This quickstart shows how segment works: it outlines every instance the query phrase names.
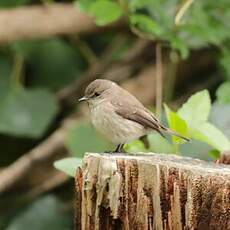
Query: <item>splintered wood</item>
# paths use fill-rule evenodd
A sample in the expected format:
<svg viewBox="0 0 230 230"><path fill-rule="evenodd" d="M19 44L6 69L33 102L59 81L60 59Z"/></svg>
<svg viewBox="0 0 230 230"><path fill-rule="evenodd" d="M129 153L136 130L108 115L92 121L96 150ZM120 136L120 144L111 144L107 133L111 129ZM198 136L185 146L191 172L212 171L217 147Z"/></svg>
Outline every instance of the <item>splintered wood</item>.
<svg viewBox="0 0 230 230"><path fill-rule="evenodd" d="M230 166L221 164L217 165L199 160L171 155L157 154L139 154L135 155L125 154L103 154L89 153L84 158L83 168L78 170L76 177L76 213L75 224L76 229L89 230L105 230L109 229L128 230L191 230L195 229L204 230L230 230Z"/></svg>

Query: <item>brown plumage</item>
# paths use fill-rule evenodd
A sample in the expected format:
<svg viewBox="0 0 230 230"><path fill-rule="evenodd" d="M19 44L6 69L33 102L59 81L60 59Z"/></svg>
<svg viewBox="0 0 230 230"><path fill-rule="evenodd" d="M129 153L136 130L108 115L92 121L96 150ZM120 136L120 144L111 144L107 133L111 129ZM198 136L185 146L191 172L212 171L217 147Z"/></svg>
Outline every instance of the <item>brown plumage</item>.
<svg viewBox="0 0 230 230"><path fill-rule="evenodd" d="M92 122L96 129L107 137L110 141L118 145L117 151L121 151L121 147L126 143L134 139L136 139L154 131L160 133L163 137L165 132L166 133L177 136L187 141L190 140L189 139L170 129L162 125L158 119L145 107L144 107L140 101L127 91L122 88L115 83L108 80L98 79L89 84L85 91L85 96L79 101L85 100L89 102L90 111Z"/></svg>

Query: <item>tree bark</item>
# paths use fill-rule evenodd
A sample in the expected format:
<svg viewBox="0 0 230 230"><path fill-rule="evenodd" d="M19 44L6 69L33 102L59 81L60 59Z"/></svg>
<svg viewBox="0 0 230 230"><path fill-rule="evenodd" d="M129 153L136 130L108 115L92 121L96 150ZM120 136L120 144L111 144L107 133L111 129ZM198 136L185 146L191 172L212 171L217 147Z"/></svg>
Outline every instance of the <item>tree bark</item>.
<svg viewBox="0 0 230 230"><path fill-rule="evenodd" d="M195 159L171 155L157 154L101 154L91 153L85 155L82 169L79 169L76 175L76 229L88 230L91 229L122 229L135 229L142 230L153 229L162 230L197 229L230 230L230 167L226 165L210 163Z"/></svg>

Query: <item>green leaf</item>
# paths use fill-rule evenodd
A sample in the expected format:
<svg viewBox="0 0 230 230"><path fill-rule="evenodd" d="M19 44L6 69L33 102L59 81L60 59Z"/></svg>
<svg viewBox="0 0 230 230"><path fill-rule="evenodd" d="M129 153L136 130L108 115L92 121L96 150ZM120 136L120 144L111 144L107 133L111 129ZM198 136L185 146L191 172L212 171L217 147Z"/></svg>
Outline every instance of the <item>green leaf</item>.
<svg viewBox="0 0 230 230"><path fill-rule="evenodd" d="M187 12L184 17L186 23L183 28L180 28L182 33L187 34L186 39L189 43L190 38L195 38L199 43L203 42L203 44L207 46L211 43L212 44L219 45L225 40L229 38L229 26L226 21L229 21L229 3L221 1L216 1L214 4L214 1L200 1L195 4L192 4Z"/></svg>
<svg viewBox="0 0 230 230"><path fill-rule="evenodd" d="M229 138L230 138L230 116L223 116L223 114L230 114L230 104L220 104L215 102L212 106L212 107L210 115L210 122L216 126L219 129Z"/></svg>
<svg viewBox="0 0 230 230"><path fill-rule="evenodd" d="M74 5L79 9L86 12L88 11L91 5L94 1L95 0L78 0L74 2Z"/></svg>
<svg viewBox="0 0 230 230"><path fill-rule="evenodd" d="M165 104L164 106L166 114L167 119L170 129L179 133L184 136L188 136L188 128L186 122L176 113L170 110L168 106ZM186 142L182 139L176 136L172 136L172 139L175 144L178 144Z"/></svg>
<svg viewBox="0 0 230 230"><path fill-rule="evenodd" d="M211 102L210 98L209 93L207 90L203 90L203 91L198 92L191 96L186 103L184 103L182 107L178 110L177 114L183 119L190 125L194 126L207 121L210 112L211 106Z"/></svg>
<svg viewBox="0 0 230 230"><path fill-rule="evenodd" d="M139 29L144 32L159 36L162 32L161 26L158 23L148 16L143 14L133 14L130 16L130 20L131 24Z"/></svg>
<svg viewBox="0 0 230 230"><path fill-rule="evenodd" d="M142 9L140 8L146 7L152 3L152 0L132 0L131 2L130 0L129 7L132 11L134 11L138 9Z"/></svg>
<svg viewBox="0 0 230 230"><path fill-rule="evenodd" d="M150 144L149 152L150 151L157 153L174 153L174 147L170 144L168 140L161 136L161 135L157 133L153 133L148 135L148 139Z"/></svg>
<svg viewBox="0 0 230 230"><path fill-rule="evenodd" d="M189 133L191 137L197 140L204 142L208 144L214 148L220 151L224 151L225 150L230 149L230 143L226 136L219 130L213 125L207 122L208 117L210 112L211 105L210 98L209 94L207 90L202 91L197 93L191 96L187 102L183 105L181 109L179 109L178 113L188 124Z"/></svg>
<svg viewBox="0 0 230 230"><path fill-rule="evenodd" d="M193 26L185 24L180 26L177 35L178 37L183 38L183 40L186 44L188 48L195 49L200 49L207 46L207 42L200 36L199 35L199 30L203 30L200 28L195 27L197 26Z"/></svg>
<svg viewBox="0 0 230 230"><path fill-rule="evenodd" d="M82 164L82 159L78 158L71 157L69 158L65 158L54 162L54 167L59 170L63 171L65 173L70 176L75 177L77 168L81 166Z"/></svg>
<svg viewBox="0 0 230 230"><path fill-rule="evenodd" d="M217 100L220 104L230 104L230 81L226 82L220 85L216 92Z"/></svg>
<svg viewBox="0 0 230 230"><path fill-rule="evenodd" d="M43 87L48 88L52 90L57 90L68 84L69 84L79 76L85 65L82 57L79 53L78 50L74 50L72 46L68 43L63 40L59 39L49 39L51 40L33 41L21 42L17 42L12 45L13 49L17 52L20 52L25 58L28 66L30 70L30 74L29 81L31 87Z"/></svg>
<svg viewBox="0 0 230 230"><path fill-rule="evenodd" d="M144 145L142 141L138 140L135 140L129 143L125 144L124 148L126 152L131 152L129 153L136 152L147 152L147 150Z"/></svg>
<svg viewBox="0 0 230 230"><path fill-rule="evenodd" d="M193 128L190 130L192 138L202 141L210 145L214 148L220 151L230 150L230 142L224 134L213 125L207 122L204 122L198 126Z"/></svg>
<svg viewBox="0 0 230 230"><path fill-rule="evenodd" d="M107 141L102 138L96 133L91 125L87 122L83 122L79 124L77 124L70 129L67 138L66 143L69 150L73 155L77 157L82 158L86 152L102 152L106 151L111 150L112 146Z"/></svg>
<svg viewBox="0 0 230 230"><path fill-rule="evenodd" d="M215 160L219 158L220 156L220 151L216 150L217 149L214 149L210 150L208 154L211 158Z"/></svg>
<svg viewBox="0 0 230 230"><path fill-rule="evenodd" d="M151 5L150 3L145 9L150 14L152 18L154 18L161 27L166 33L169 33L175 25L174 22L175 12L177 11L178 5L178 0L173 0L167 1L163 0L159 0L155 1L151 1Z"/></svg>
<svg viewBox="0 0 230 230"><path fill-rule="evenodd" d="M3 7L14 7L26 4L30 2L30 0L1 0L0 2L0 6Z"/></svg>
<svg viewBox="0 0 230 230"><path fill-rule="evenodd" d="M172 48L179 51L180 54L182 59L186 59L189 55L189 48L185 41L180 38L177 34L173 34L169 32L168 32L166 36L166 39L168 39Z"/></svg>
<svg viewBox="0 0 230 230"><path fill-rule="evenodd" d="M8 230L49 230L53 229L58 230L69 230L72 223L72 219L71 214L67 211L66 207L66 203L62 202L53 195L48 195L43 197L31 203L21 212L13 218L9 224L5 229Z"/></svg>
<svg viewBox="0 0 230 230"><path fill-rule="evenodd" d="M229 65L230 61L230 47L225 47L222 49L222 53L221 56L219 60L221 65L224 69L226 76L227 79L230 80L230 63Z"/></svg>
<svg viewBox="0 0 230 230"><path fill-rule="evenodd" d="M211 160L207 153L213 148L208 144L204 142L195 140L196 139L190 139L192 140L180 146L180 155L185 156L187 156L200 159L207 161L209 161Z"/></svg>
<svg viewBox="0 0 230 230"><path fill-rule="evenodd" d="M122 10L118 4L118 3L107 0L97 0L92 3L89 8L88 11L91 15L95 17L96 23L96 24L100 26L104 26L117 20L121 17L123 13Z"/></svg>
<svg viewBox="0 0 230 230"><path fill-rule="evenodd" d="M0 102L4 99L6 94L8 93L10 86L10 78L9 78L11 71L11 66L9 60L5 58L1 57L0 58Z"/></svg>
<svg viewBox="0 0 230 230"><path fill-rule="evenodd" d="M37 138L41 136L45 132L58 110L57 104L54 95L45 89L27 90L19 88L21 89L11 90L0 103L0 132L12 135L30 137Z"/></svg>

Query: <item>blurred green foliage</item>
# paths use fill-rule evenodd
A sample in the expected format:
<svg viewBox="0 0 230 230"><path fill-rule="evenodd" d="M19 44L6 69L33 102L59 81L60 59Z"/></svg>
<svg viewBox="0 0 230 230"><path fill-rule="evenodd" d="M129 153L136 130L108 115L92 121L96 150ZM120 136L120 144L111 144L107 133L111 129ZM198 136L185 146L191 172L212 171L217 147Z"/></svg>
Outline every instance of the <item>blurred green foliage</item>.
<svg viewBox="0 0 230 230"><path fill-rule="evenodd" d="M122 11L117 3L115 2L104 0L97 0L99 1L92 2L87 10L91 15L95 16L96 22L98 25L102 26L115 21L122 15ZM109 9L111 10L108 10Z"/></svg>
<svg viewBox="0 0 230 230"><path fill-rule="evenodd" d="M186 137L188 137L188 127L185 121L176 113L170 110L168 106L166 104L165 106L165 110L168 123L168 124L171 129L176 131L182 135ZM176 136L172 136L172 140L175 145L175 146L179 144L184 142L184 140Z"/></svg>
<svg viewBox="0 0 230 230"><path fill-rule="evenodd" d="M29 3L30 3L30 0L1 0L0 3L0 7L14 7L22 5Z"/></svg>
<svg viewBox="0 0 230 230"><path fill-rule="evenodd" d="M74 157L70 158L65 158L54 162L54 166L58 169L63 171L64 172L68 175L74 177L76 172L76 169L81 166L81 160L85 153L90 152L103 152L107 149L109 151L113 148L111 144L106 141L106 140L96 133L92 126L89 122L83 122L79 123L78 121L69 131L69 133L66 140L66 144L69 151L75 158Z"/></svg>
<svg viewBox="0 0 230 230"><path fill-rule="evenodd" d="M227 42L228 46L223 46L222 50L222 54L220 56L220 63L223 69L224 69L226 80L230 81L230 64L229 66L230 60L230 37L229 40Z"/></svg>
<svg viewBox="0 0 230 230"><path fill-rule="evenodd" d="M139 140L135 140L133 141L129 144L130 143L126 144L125 143L124 149L125 151L130 152L146 152L148 151L144 145L145 144L141 141Z"/></svg>
<svg viewBox="0 0 230 230"><path fill-rule="evenodd" d="M78 0L74 4L94 17L97 24L101 26L107 25L123 18L128 24L131 30L139 36L162 43L164 48L170 49L172 54L179 53L181 57L186 59L194 49L212 49L215 57L219 63L216 77L223 76L223 83L217 88L216 95L211 95L215 102L211 105L210 94L206 91L201 91L194 95L176 112L165 106L166 118L168 122L168 126L184 135L193 138L190 142L186 143L178 137L164 138L155 132L147 136L151 147L147 150L143 143L137 140L125 145L125 150L131 152L147 152L172 153L179 152L184 155L188 155L204 159L216 159L221 151L229 148L230 130L230 6L229 0L223 0L193 1L179 22L175 23L176 15L186 1L168 0ZM82 74L88 67L89 60L87 60L76 38L67 36L41 40L23 41L0 45L0 134L1 152L0 163L4 162L10 163L42 140L59 125L62 118L71 111L59 108L55 94L59 90L72 83L75 79L80 79ZM18 212L5 223L2 218L5 214L0 213L0 228L5 225L7 230L36 229L73 229L72 222L72 213L66 213L63 203L52 195L48 195L39 199ZM66 141L66 146L73 157L57 161L55 167L74 177L77 166L81 165L81 160L85 152L101 152L115 148L95 132L89 122L78 121L69 131ZM82 40L99 58L105 48L110 44L120 31L90 36ZM54 2L56 0L0 0L0 7L4 8ZM120 60L131 47L136 38L129 36L124 44L113 55L114 60ZM60 0L55 2L74 2L70 0L65 1ZM12 152L17 152L14 157Z"/></svg>
<svg viewBox="0 0 230 230"><path fill-rule="evenodd" d="M216 93L217 99L219 103L224 104L229 104L230 102L230 81L226 82L220 85Z"/></svg>
<svg viewBox="0 0 230 230"><path fill-rule="evenodd" d="M82 122L78 123L70 129L66 142L68 148L70 152L73 156L82 157L83 157L86 152L103 152L107 149L110 150L112 145L108 143L105 139L98 135L97 134L90 123L81 121Z"/></svg>
<svg viewBox="0 0 230 230"><path fill-rule="evenodd" d="M0 103L0 132L2 133L19 136L36 137L40 137L44 133L56 114L58 110L55 98L50 92L45 89L26 90L22 88L17 88L9 91L1 98Z"/></svg>
<svg viewBox="0 0 230 230"><path fill-rule="evenodd" d="M169 127L176 131L180 132L182 130L184 134L188 133L189 137L206 143L210 145L217 150L222 151L230 149L230 142L226 136L212 124L207 121L210 113L211 106L211 102L208 91L204 90L205 91L198 92L189 98L189 100L185 103L183 105L177 112L179 119L177 117L177 123L171 125L170 121L174 118L174 113L166 115L169 123ZM171 119L170 116L173 116Z"/></svg>
<svg viewBox="0 0 230 230"><path fill-rule="evenodd" d="M178 0L160 0L156 1L144 0L135 0L131 1L125 0L120 0L118 5L116 1L104 0L77 0L77 5L87 12L95 17L95 20L98 25L106 25L120 18L122 12L131 27L135 27L142 35L153 40L161 40L170 44L172 48L180 51L182 57L187 58L190 48L198 48L210 45L221 46L230 38L230 28L229 24L230 16L230 5L228 0L223 0L217 1L213 0L205 1L196 1L191 4L179 22L180 23L175 23L175 19L179 9L187 2L182 3ZM106 11L103 10L106 5ZM102 13L100 10L101 7Z"/></svg>
<svg viewBox="0 0 230 230"><path fill-rule="evenodd" d="M68 230L73 229L72 218L69 211L65 211L65 203L58 200L55 196L51 195L47 195L39 199L31 204L22 211L19 215L15 217L6 229L7 230L23 230L27 229L40 230L48 230L52 229L59 230Z"/></svg>
<svg viewBox="0 0 230 230"><path fill-rule="evenodd" d="M82 55L75 45L60 39L50 39L41 41L26 41L16 42L0 49L0 133L10 135L21 137L38 138L42 136L48 129L54 120L59 110L54 93L80 76L81 72L87 67L86 62L82 57Z"/></svg>
<svg viewBox="0 0 230 230"><path fill-rule="evenodd" d="M55 168L64 172L68 175L74 177L75 177L77 168L82 166L82 162L81 158L77 158L69 157L70 158L65 158L54 162L54 166Z"/></svg>
<svg viewBox="0 0 230 230"><path fill-rule="evenodd" d="M77 48L73 47L71 44L60 39L49 39L51 40L37 41L15 42L12 46L13 51L22 55L25 59L29 69L30 74L29 83L32 87L47 87L50 89L55 91L59 89L73 81L85 68L86 64L82 56L79 52Z"/></svg>

